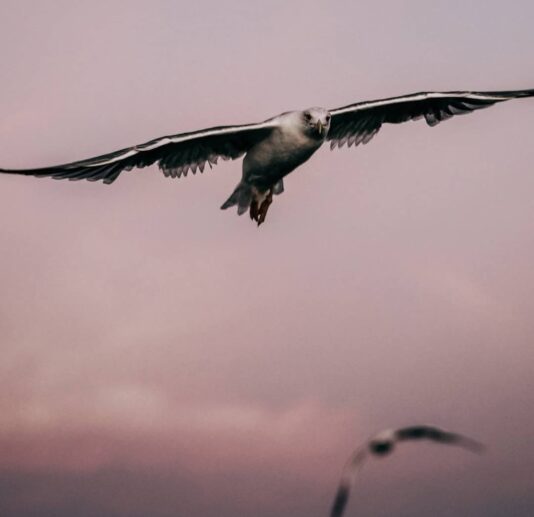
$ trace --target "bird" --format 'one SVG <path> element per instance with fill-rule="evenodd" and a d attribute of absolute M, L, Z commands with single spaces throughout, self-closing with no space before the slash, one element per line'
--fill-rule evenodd
<path fill-rule="evenodd" d="M 251 219 L 260 225 L 264 222 L 274 196 L 284 193 L 284 178 L 311 157 L 327 141 L 332 149 L 368 143 L 385 123 L 397 124 L 423 118 L 430 127 L 454 116 L 467 113 L 512 99 L 534 96 L 534 89 L 527 90 L 480 92 L 473 91 L 423 92 L 376 100 L 360 102 L 333 109 L 314 107 L 308 109 L 285 112 L 259 123 L 216 127 L 157 138 L 147 142 L 99 156 L 62 165 L 33 169 L 0 169 L 2 173 L 26 175 L 59 179 L 101 181 L 106 184 L 112 184 L 123 171 L 147 167 L 156 163 L 165 176 L 173 178 L 187 176 L 188 172 L 203 172 L 207 164 L 211 169 L 219 159 L 232 160 L 243 157 L 241 180 L 220 209 L 236 207 L 239 216 L 248 211 Z"/>
<path fill-rule="evenodd" d="M 424 425 L 414 425 L 397 429 L 387 429 L 375 435 L 364 444 L 354 451 L 345 464 L 339 486 L 331 508 L 330 517 L 342 517 L 349 499 L 350 491 L 356 476 L 366 459 L 370 456 L 382 457 L 391 454 L 398 442 L 405 441 L 430 440 L 438 443 L 461 446 L 473 452 L 480 453 L 485 450 L 485 446 L 477 441 L 462 435 L 441 429 L 435 426 L 422 424 Z"/>

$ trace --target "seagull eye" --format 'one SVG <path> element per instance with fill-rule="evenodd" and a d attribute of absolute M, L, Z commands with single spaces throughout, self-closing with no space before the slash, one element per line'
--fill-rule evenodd
<path fill-rule="evenodd" d="M 306 112 L 305 111 L 304 115 L 306 119 L 307 120 L 311 120 L 311 118 L 312 118 L 310 113 Z"/>

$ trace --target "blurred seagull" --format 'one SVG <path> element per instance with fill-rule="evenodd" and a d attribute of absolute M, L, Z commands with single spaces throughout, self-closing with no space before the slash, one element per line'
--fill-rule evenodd
<path fill-rule="evenodd" d="M 394 430 L 386 430 L 377 434 L 353 453 L 345 465 L 340 483 L 331 510 L 331 517 L 341 517 L 348 501 L 350 490 L 354 482 L 356 475 L 369 455 L 381 457 L 390 454 L 394 449 L 397 442 L 411 440 L 428 440 L 440 443 L 460 446 L 477 453 L 484 452 L 484 447 L 481 443 L 456 433 L 449 432 L 433 426 L 425 425 L 417 425 Z"/>
<path fill-rule="evenodd" d="M 325 141 L 329 141 L 331 149 L 368 143 L 379 130 L 383 123 L 399 123 L 424 117 L 428 125 L 433 126 L 456 115 L 468 113 L 510 99 L 534 96 L 534 89 L 524 90 L 488 92 L 427 92 L 353 104 L 330 110 L 318 107 L 297 111 L 286 112 L 260 123 L 217 127 L 158 138 L 145 143 L 89 159 L 52 167 L 18 170 L 0 168 L 0 172 L 58 179 L 101 181 L 110 185 L 123 171 L 146 167 L 157 163 L 165 176 L 174 178 L 204 170 L 206 163 L 211 167 L 220 159 L 236 159 L 244 155 L 241 181 L 221 208 L 225 209 L 235 206 L 240 215 L 248 210 L 251 218 L 260 225 L 264 221 L 273 196 L 284 192 L 283 178 L 310 158 Z"/>

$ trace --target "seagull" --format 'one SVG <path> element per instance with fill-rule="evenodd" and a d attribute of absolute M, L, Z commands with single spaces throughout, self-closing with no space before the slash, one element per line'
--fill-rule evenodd
<path fill-rule="evenodd" d="M 460 446 L 474 452 L 480 453 L 484 451 L 484 445 L 470 438 L 429 425 L 415 425 L 394 430 L 390 429 L 378 433 L 352 454 L 345 465 L 340 483 L 332 507 L 330 517 L 341 517 L 347 504 L 351 487 L 354 482 L 356 475 L 369 455 L 380 457 L 388 455 L 393 451 L 397 442 L 411 440 L 427 440 L 440 443 Z"/>
<path fill-rule="evenodd" d="M 197 131 L 161 137 L 145 143 L 88 159 L 61 165 L 35 169 L 0 169 L 0 172 L 58 179 L 101 181 L 106 184 L 112 184 L 123 171 L 147 167 L 156 163 L 165 176 L 173 178 L 204 171 L 206 164 L 211 168 L 219 159 L 232 160 L 244 156 L 241 181 L 221 208 L 225 209 L 236 206 L 239 215 L 249 211 L 250 217 L 259 225 L 264 222 L 274 195 L 284 192 L 284 177 L 308 160 L 325 142 L 329 141 L 331 149 L 368 143 L 385 123 L 395 124 L 424 118 L 430 127 L 457 115 L 463 114 L 511 99 L 534 96 L 534 89 L 523 90 L 487 92 L 458 91 L 448 92 L 424 92 L 372 101 L 361 102 L 334 109 L 315 107 L 299 111 L 286 112 L 259 123 L 215 127 Z"/>

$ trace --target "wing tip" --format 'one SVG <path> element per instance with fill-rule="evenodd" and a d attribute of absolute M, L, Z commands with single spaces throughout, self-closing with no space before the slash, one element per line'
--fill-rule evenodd
<path fill-rule="evenodd" d="M 112 184 L 117 179 L 121 172 L 122 171 L 116 171 L 104 176 L 89 177 L 69 175 L 66 171 L 54 170 L 17 169 L 6 169 L 0 168 L 0 174 L 7 174 L 23 176 L 32 176 L 38 178 L 50 178 L 56 180 L 66 179 L 70 181 L 78 181 L 84 179 L 88 181 L 94 182 L 102 180 L 104 184 Z"/>
<path fill-rule="evenodd" d="M 343 485 L 339 487 L 339 488 L 334 499 L 331 509 L 330 513 L 330 517 L 341 517 L 343 514 L 348 502 L 349 496 L 349 491 L 350 493 L 349 487 Z"/>

